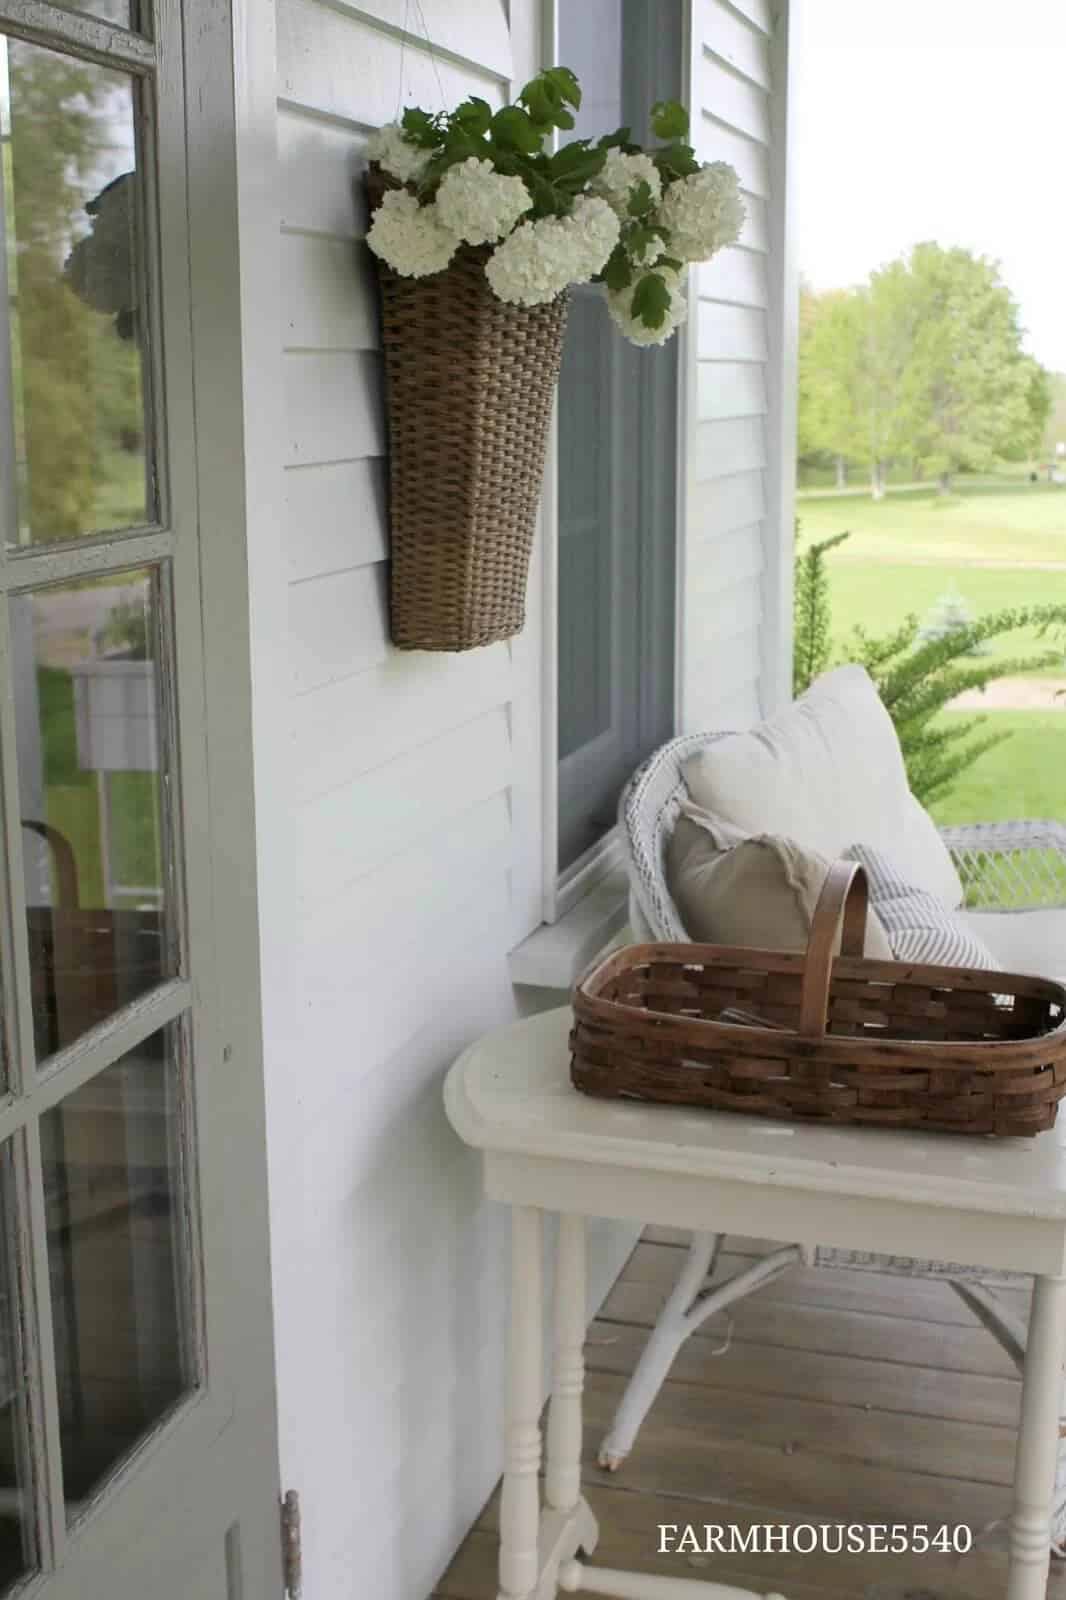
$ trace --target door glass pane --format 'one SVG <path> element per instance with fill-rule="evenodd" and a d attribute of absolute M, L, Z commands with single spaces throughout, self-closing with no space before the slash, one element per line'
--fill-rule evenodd
<path fill-rule="evenodd" d="M 165 936 L 168 847 L 162 803 L 166 742 L 160 739 L 158 653 L 159 584 L 155 569 L 117 573 L 11 597 L 10 610 L 19 789 L 37 1059 L 55 1052 L 175 971 Z"/>
<path fill-rule="evenodd" d="M 27 1415 L 27 1392 L 15 1252 L 16 1218 L 11 1152 L 8 1144 L 0 1148 L 0 1594 L 37 1565 L 30 1484 Z"/>
<path fill-rule="evenodd" d="M 4 234 L 14 415 L 0 439 L 0 476 L 14 479 L 0 498 L 8 546 L 67 539 L 154 521 L 144 393 L 145 337 L 139 253 L 139 212 L 134 85 L 131 76 L 0 35 L 0 146 L 4 158 L 0 214 Z"/>
<path fill-rule="evenodd" d="M 48 1231 L 48 1248 L 62 1444 L 63 1483 L 69 1519 L 77 1517 L 94 1488 L 195 1383 L 187 1280 L 175 1034 L 169 1029 L 156 1034 L 73 1093 L 40 1119 Z"/>

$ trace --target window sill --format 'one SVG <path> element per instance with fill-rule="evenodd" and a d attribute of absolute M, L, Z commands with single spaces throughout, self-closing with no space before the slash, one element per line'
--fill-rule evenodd
<path fill-rule="evenodd" d="M 625 926 L 628 908 L 628 883 L 624 868 L 612 872 L 577 902 L 553 924 L 544 924 L 512 951 L 508 959 L 511 980 L 516 985 L 563 990 L 569 990 L 578 976 Z"/>

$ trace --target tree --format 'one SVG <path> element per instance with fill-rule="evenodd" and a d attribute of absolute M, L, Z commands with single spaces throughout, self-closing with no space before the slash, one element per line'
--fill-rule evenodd
<path fill-rule="evenodd" d="M 842 464 L 849 459 L 864 459 L 863 438 L 857 423 L 857 410 L 864 381 L 861 368 L 863 315 L 856 291 L 833 291 L 819 296 L 808 293 L 801 305 L 801 337 L 799 359 L 799 454 L 826 453 L 838 462 L 838 482 L 843 476 Z"/>
<path fill-rule="evenodd" d="M 986 470 L 1032 436 L 1034 415 L 1034 363 L 1023 355 L 1017 307 L 993 263 L 966 250 L 925 243 L 914 248 L 909 261 L 913 337 L 903 377 L 901 401 L 903 429 L 912 437 L 914 458 L 925 471 L 937 475 L 941 492 L 949 493 L 953 474 L 960 470 Z"/>

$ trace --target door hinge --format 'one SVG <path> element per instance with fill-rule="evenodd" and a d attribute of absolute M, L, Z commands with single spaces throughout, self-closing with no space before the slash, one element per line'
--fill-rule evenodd
<path fill-rule="evenodd" d="M 282 1556 L 284 1591 L 287 1600 L 300 1600 L 302 1589 L 302 1562 L 300 1505 L 298 1493 L 294 1490 L 287 1490 L 280 1505 Z"/>

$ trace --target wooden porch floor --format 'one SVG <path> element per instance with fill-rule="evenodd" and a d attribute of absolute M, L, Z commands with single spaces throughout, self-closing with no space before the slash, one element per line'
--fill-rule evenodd
<path fill-rule="evenodd" d="M 590 1334 L 586 1350 L 586 1481 L 588 1498 L 602 1525 L 597 1560 L 606 1565 L 782 1590 L 789 1600 L 1000 1600 L 1004 1592 L 1006 1532 L 1020 1385 L 1011 1361 L 947 1284 L 840 1270 L 796 1270 L 735 1306 L 731 1344 L 721 1355 L 725 1320 L 718 1316 L 683 1348 L 628 1461 L 614 1478 L 594 1466 L 596 1448 L 658 1308 L 681 1262 L 682 1235 L 651 1228 L 639 1243 Z M 966 1523 L 978 1544 L 969 1556 L 811 1555 L 657 1556 L 658 1524 L 804 1522 Z M 437 1600 L 495 1600 L 496 1492 L 435 1592 Z M 719 1266 L 723 1276 L 766 1245 L 760 1241 L 733 1238 Z M 1047 1595 L 1066 1600 L 1066 1562 L 1053 1562 Z M 1005 1292 L 1024 1311 L 1027 1290 Z"/>

